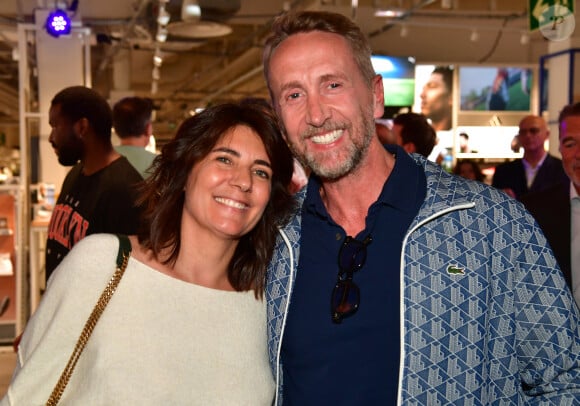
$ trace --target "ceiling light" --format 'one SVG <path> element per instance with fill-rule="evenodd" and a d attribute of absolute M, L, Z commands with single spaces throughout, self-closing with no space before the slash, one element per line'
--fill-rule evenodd
<path fill-rule="evenodd" d="M 64 10 L 57 9 L 49 13 L 45 25 L 46 30 L 48 34 L 52 36 L 57 38 L 62 35 L 66 35 L 70 34 L 71 30 L 71 20 L 68 15 Z"/>
<path fill-rule="evenodd" d="M 168 24 L 170 20 L 170 14 L 168 13 L 163 5 L 161 5 L 159 9 L 157 20 L 158 24 L 164 26 Z"/>
<path fill-rule="evenodd" d="M 407 37 L 408 33 L 408 28 L 404 23 L 401 27 L 400 32 L 400 37 L 405 38 L 403 37 Z"/>
<path fill-rule="evenodd" d="M 479 39 L 479 34 L 477 30 L 475 29 L 473 30 L 472 31 L 470 37 L 470 41 L 475 42 L 477 42 Z"/>
<path fill-rule="evenodd" d="M 520 40 L 521 45 L 527 45 L 529 43 L 530 39 L 529 35 L 528 33 L 524 31 L 521 35 Z"/>
<path fill-rule="evenodd" d="M 386 9 L 376 9 L 374 15 L 376 17 L 397 18 L 403 17 L 405 14 L 405 10 L 400 9 L 396 8 L 390 8 Z"/>
<path fill-rule="evenodd" d="M 159 42 L 165 42 L 167 39 L 168 33 L 167 29 L 163 27 L 159 27 L 157 32 L 156 39 Z"/>
<path fill-rule="evenodd" d="M 181 13 L 181 21 L 190 21 L 199 20 L 201 17 L 201 9 L 199 5 L 197 0 L 183 0 L 182 4 Z"/>

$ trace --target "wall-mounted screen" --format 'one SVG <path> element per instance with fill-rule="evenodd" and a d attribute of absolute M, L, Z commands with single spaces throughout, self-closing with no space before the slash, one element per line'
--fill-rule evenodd
<path fill-rule="evenodd" d="M 376 73 L 381 75 L 383 79 L 385 101 L 384 102 L 385 106 L 398 107 L 408 107 L 412 106 L 414 102 L 415 80 L 415 60 L 410 57 L 396 57 L 384 55 L 373 55 L 371 58 L 372 65 Z"/>
<path fill-rule="evenodd" d="M 526 112 L 530 111 L 530 95 L 532 87 L 532 69 L 519 67 L 468 66 L 460 66 L 459 72 L 460 111 L 503 111 Z"/>

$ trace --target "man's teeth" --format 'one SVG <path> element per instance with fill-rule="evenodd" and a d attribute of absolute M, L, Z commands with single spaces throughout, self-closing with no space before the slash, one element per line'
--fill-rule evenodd
<path fill-rule="evenodd" d="M 341 135 L 342 134 L 342 130 L 337 130 L 330 132 L 323 135 L 319 135 L 311 137 L 312 142 L 316 143 L 317 144 L 328 144 L 333 142 L 337 140 Z"/>
<path fill-rule="evenodd" d="M 214 199 L 218 202 L 228 206 L 240 209 L 242 209 L 246 208 L 246 205 L 242 203 L 229 199 L 218 197 L 217 197 Z"/>

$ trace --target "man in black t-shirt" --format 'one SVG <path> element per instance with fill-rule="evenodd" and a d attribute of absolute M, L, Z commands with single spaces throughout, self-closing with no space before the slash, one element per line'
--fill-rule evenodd
<path fill-rule="evenodd" d="M 57 155 L 60 164 L 73 167 L 65 178 L 49 224 L 46 248 L 46 278 L 48 279 L 54 270 L 74 245 L 86 235 L 98 233 L 136 234 L 139 220 L 139 210 L 135 207 L 136 186 L 143 178 L 125 158 L 115 151 L 111 143 L 112 111 L 106 100 L 93 90 L 82 86 L 74 86 L 63 89 L 52 100 L 49 115 L 51 130 L 49 140 Z"/>

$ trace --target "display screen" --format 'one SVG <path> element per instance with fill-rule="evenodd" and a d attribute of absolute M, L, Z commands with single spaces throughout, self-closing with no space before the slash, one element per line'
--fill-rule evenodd
<path fill-rule="evenodd" d="M 397 57 L 382 55 L 373 55 L 371 58 L 372 65 L 376 73 L 381 75 L 383 79 L 384 93 L 384 105 L 396 107 L 408 107 L 412 106 L 414 102 L 415 82 L 415 60 L 410 57 Z"/>
<path fill-rule="evenodd" d="M 503 67 L 461 66 L 459 72 L 460 111 L 530 111 L 530 94 L 532 87 L 532 70 L 528 68 L 516 67 Z"/>

